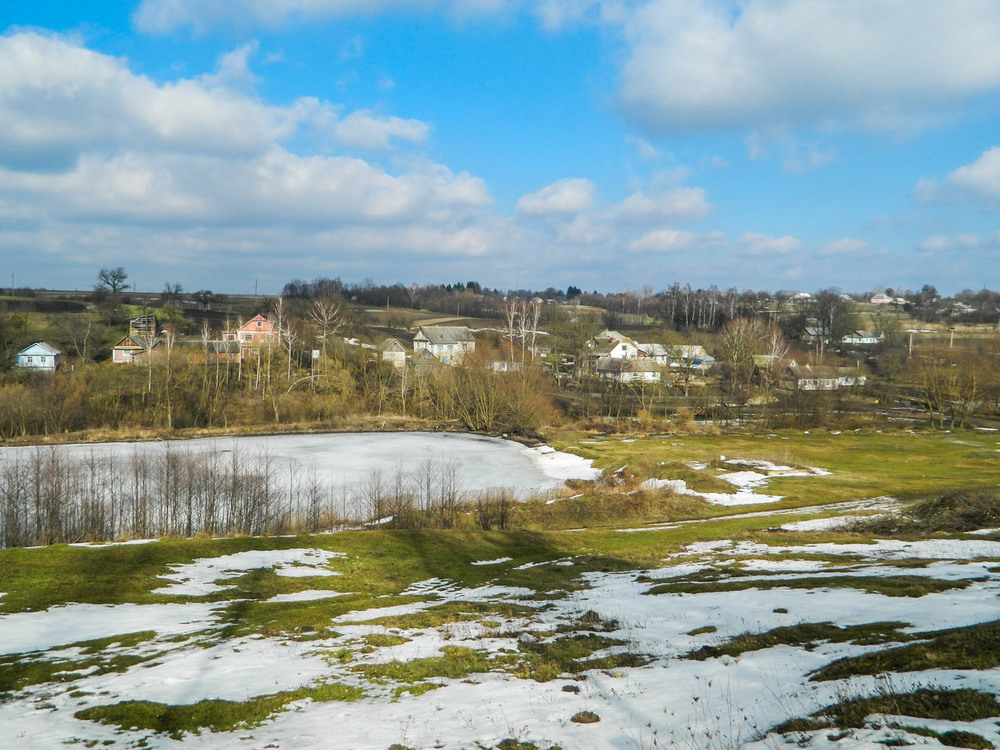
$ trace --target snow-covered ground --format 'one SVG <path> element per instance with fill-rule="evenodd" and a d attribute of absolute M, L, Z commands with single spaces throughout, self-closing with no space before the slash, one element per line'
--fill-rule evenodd
<path fill-rule="evenodd" d="M 343 614 L 335 619 L 336 637 L 310 641 L 260 636 L 220 639 L 221 604 L 71 606 L 0 616 L 0 646 L 5 653 L 40 651 L 83 640 L 150 629 L 158 635 L 136 648 L 156 656 L 121 673 L 93 674 L 71 682 L 42 684 L 14 693 L 0 708 L 4 747 L 46 749 L 79 743 L 83 746 L 174 748 L 385 749 L 394 744 L 416 748 L 490 748 L 507 738 L 562 748 L 792 748 L 801 737 L 763 736 L 766 729 L 787 719 L 805 716 L 844 697 L 875 690 L 877 678 L 809 683 L 808 674 L 831 661 L 885 646 L 821 643 L 811 650 L 787 645 L 702 661 L 683 659 L 685 653 L 741 634 L 804 622 L 831 622 L 842 626 L 889 621 L 905 622 L 909 633 L 996 620 L 1000 580 L 991 561 L 1000 559 L 1000 542 L 977 538 L 865 544 L 806 544 L 780 547 L 726 541 L 694 544 L 667 560 L 668 567 L 648 572 L 583 574 L 590 587 L 541 602 L 529 590 L 491 584 L 471 589 L 441 578 L 415 582 L 404 593 L 425 601 Z M 395 684 L 369 684 L 352 667 L 438 656 L 444 646 L 463 646 L 494 654 L 516 651 L 526 632 L 545 641 L 556 629 L 593 611 L 617 625 L 607 635 L 627 642 L 608 651 L 648 655 L 647 666 L 586 673 L 540 683 L 501 670 L 455 679 L 434 678 L 441 687 L 419 695 L 394 692 Z M 207 698 L 237 700 L 307 686 L 324 679 L 363 687 L 366 697 L 352 703 L 297 701 L 259 727 L 224 733 L 186 734 L 182 740 L 75 719 L 80 708 L 137 699 L 186 704 Z M 785 588 L 647 595 L 656 580 L 675 580 L 703 569 L 727 570 L 737 566 L 750 576 L 819 579 L 827 575 L 911 575 L 969 582 L 967 586 L 915 598 L 886 596 L 843 587 Z M 263 553 L 240 553 L 175 567 L 169 578 L 192 593 L 220 588 L 228 577 L 256 566 L 322 575 L 331 553 L 305 549 Z M 447 601 L 504 601 L 531 607 L 533 614 L 509 620 L 496 615 L 417 630 L 391 629 L 405 643 L 364 649 L 364 636 L 390 633 L 374 619 L 417 611 Z M 930 685 L 973 688 L 1000 694 L 1000 669 L 928 671 L 890 676 L 896 691 Z M 812 747 L 880 748 L 888 730 L 868 728 L 833 743 L 824 731 L 811 738 Z M 911 721 L 943 731 L 956 727 L 997 739 L 993 721 L 962 723 Z M 901 569 L 883 562 L 904 559 L 925 559 L 927 566 Z M 569 719 L 582 710 L 599 715 L 597 724 L 576 724 Z M 352 660 L 330 659 L 330 652 L 351 651 Z M 517 566 L 573 565 L 568 559 Z M 46 653 L 44 658 L 71 657 L 66 650 Z M 480 560 L 499 569 L 508 559 Z M 911 741 L 937 743 L 933 739 L 911 735 Z"/>
<path fill-rule="evenodd" d="M 643 487 L 649 489 L 669 488 L 676 493 L 699 497 L 712 504 L 730 506 L 779 502 L 783 496 L 758 493 L 758 489 L 763 487 L 776 476 L 789 477 L 806 477 L 827 476 L 831 473 L 825 469 L 815 468 L 800 470 L 787 466 L 777 465 L 769 461 L 759 460 L 730 459 L 729 462 L 741 466 L 752 466 L 752 469 L 722 472 L 714 476 L 733 485 L 736 489 L 731 493 L 709 493 L 697 491 L 689 488 L 684 480 L 668 479 L 650 479 L 643 482 Z M 690 467 L 697 470 L 707 470 L 706 464 L 695 462 Z"/>

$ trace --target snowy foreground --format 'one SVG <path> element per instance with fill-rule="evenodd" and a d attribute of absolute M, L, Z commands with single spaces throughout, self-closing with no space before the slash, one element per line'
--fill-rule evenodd
<path fill-rule="evenodd" d="M 219 639 L 221 603 L 99 606 L 78 604 L 0 616 L 1 652 L 65 659 L 73 654 L 51 648 L 85 640 L 152 629 L 157 636 L 130 649 L 156 657 L 119 673 L 93 674 L 71 682 L 45 682 L 11 694 L 0 706 L 3 748 L 97 747 L 292 748 L 491 748 L 509 737 L 543 748 L 795 748 L 884 748 L 887 738 L 940 747 L 937 739 L 886 728 L 855 729 L 839 738 L 826 731 L 778 736 L 767 729 L 854 695 L 871 694 L 888 681 L 897 693 L 925 686 L 978 689 L 1000 695 L 1000 671 L 942 670 L 809 683 L 808 674 L 835 659 L 885 647 L 822 642 L 811 650 L 786 645 L 701 661 L 678 658 L 702 646 L 720 644 L 732 636 L 806 622 L 832 622 L 842 626 L 889 621 L 907 622 L 906 633 L 953 627 L 997 619 L 1000 579 L 989 560 L 1000 560 L 1000 542 L 972 536 L 963 539 L 842 545 L 804 545 L 779 548 L 722 541 L 689 546 L 656 571 L 583 574 L 590 587 L 546 601 L 528 596 L 534 592 L 491 585 L 468 589 L 444 580 L 422 581 L 406 591 L 424 601 L 338 616 L 337 637 L 302 642 L 289 637 Z M 645 666 L 588 671 L 539 683 L 502 670 L 430 680 L 441 687 L 415 695 L 389 680 L 367 682 L 355 666 L 440 656 L 443 646 L 461 646 L 494 654 L 517 653 L 518 644 L 551 638 L 558 626 L 581 621 L 585 612 L 613 629 L 600 634 L 627 642 L 609 649 L 645 656 Z M 79 709 L 137 699 L 184 705 L 208 698 L 240 700 L 314 684 L 319 680 L 362 687 L 365 697 L 353 702 L 293 701 L 262 725 L 230 732 L 187 734 L 178 739 L 144 730 L 126 730 L 74 718 Z M 917 597 L 891 597 L 843 587 L 777 588 L 744 591 L 646 595 L 656 582 L 682 580 L 694 572 L 736 570 L 763 577 L 882 576 L 910 575 L 971 582 L 968 586 Z M 276 573 L 332 583 L 338 553 L 315 549 L 243 552 L 174 567 L 161 592 L 195 597 L 225 590 L 233 578 L 255 568 L 273 568 Z M 500 600 L 526 605 L 534 612 L 512 620 L 497 616 L 412 630 L 384 627 L 375 620 L 425 609 L 447 601 L 487 602 Z M 964 723 L 908 719 L 939 732 L 960 729 L 999 740 L 993 720 Z M 392 633 L 400 644 L 365 648 L 365 636 Z M 499 572 L 516 564 L 507 558 L 477 561 Z M 570 721 L 583 710 L 600 718 L 590 725 Z M 296 598 L 331 596 L 330 590 L 305 591 Z M 927 565 L 900 568 L 891 562 L 923 560 Z M 518 566 L 573 565 L 570 559 Z"/>

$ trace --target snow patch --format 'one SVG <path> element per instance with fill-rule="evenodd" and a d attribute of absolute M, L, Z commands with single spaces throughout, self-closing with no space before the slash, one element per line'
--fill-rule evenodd
<path fill-rule="evenodd" d="M 324 575 L 324 568 L 317 567 L 336 557 L 345 557 L 343 553 L 314 549 L 291 549 L 287 550 L 251 550 L 213 558 L 201 558 L 189 564 L 171 565 L 172 573 L 160 576 L 163 580 L 173 581 L 172 585 L 159 588 L 151 592 L 155 594 L 186 596 L 203 596 L 233 587 L 220 585 L 214 581 L 236 578 L 250 570 L 262 568 L 276 568 L 276 574 L 297 577 L 308 575 Z"/>

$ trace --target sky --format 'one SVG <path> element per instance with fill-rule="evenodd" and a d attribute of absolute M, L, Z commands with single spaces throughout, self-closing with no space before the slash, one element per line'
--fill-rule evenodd
<path fill-rule="evenodd" d="M 277 293 L 288 280 L 340 277 L 346 283 L 449 283 L 473 281 L 494 289 L 576 287 L 603 292 L 682 286 L 794 291 L 916 289 L 930 283 L 944 293 L 1000 287 L 1000 4 L 992 0 L 387 0 L 98 0 L 83 2 L 4 3 L 0 19 L 0 284 L 55 289 L 90 288 L 101 268 L 123 266 L 137 291 L 160 291 L 167 282 L 194 291 Z"/>

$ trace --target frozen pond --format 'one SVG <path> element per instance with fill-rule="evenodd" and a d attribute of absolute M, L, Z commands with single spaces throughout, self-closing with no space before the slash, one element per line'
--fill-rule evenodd
<path fill-rule="evenodd" d="M 560 486 L 566 479 L 595 477 L 600 473 L 590 467 L 590 460 L 554 451 L 549 447 L 530 448 L 509 440 L 459 433 L 400 432 L 396 433 L 338 433 L 218 438 L 130 443 L 79 444 L 50 447 L 0 447 L 0 465 L 54 451 L 61 458 L 83 466 L 97 458 L 103 463 L 110 460 L 125 464 L 137 455 L 155 458 L 171 455 L 214 455 L 223 461 L 235 454 L 243 461 L 268 462 L 277 473 L 293 472 L 317 477 L 327 488 L 354 487 L 378 474 L 387 482 L 400 473 L 412 479 L 428 469 L 438 475 L 452 467 L 462 492 L 478 492 L 493 488 L 511 489 L 519 496 Z"/>

